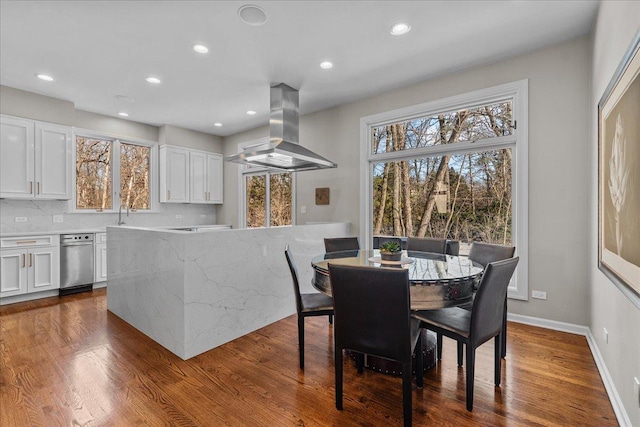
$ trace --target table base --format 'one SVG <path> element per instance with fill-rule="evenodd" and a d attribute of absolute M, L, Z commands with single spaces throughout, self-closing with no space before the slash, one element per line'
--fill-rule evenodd
<path fill-rule="evenodd" d="M 387 359 L 370 355 L 365 355 L 365 367 L 373 371 L 396 376 L 402 376 L 402 367 L 400 363 Z M 422 337 L 423 364 L 424 372 L 432 368 L 436 365 L 436 334 L 430 331 L 422 330 Z M 415 375 L 415 356 L 412 365 L 412 371 Z"/>

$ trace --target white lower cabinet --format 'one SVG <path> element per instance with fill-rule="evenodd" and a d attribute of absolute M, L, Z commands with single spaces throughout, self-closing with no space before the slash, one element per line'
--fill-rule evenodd
<path fill-rule="evenodd" d="M 107 278 L 107 233 L 96 233 L 94 242 L 95 254 L 94 258 L 95 262 L 94 275 L 95 273 L 94 283 L 104 282 Z"/>
<path fill-rule="evenodd" d="M 51 236 L 43 236 L 20 238 L 6 238 L 0 239 L 0 298 L 57 289 L 60 285 L 59 276 L 59 236 L 53 235 Z"/>

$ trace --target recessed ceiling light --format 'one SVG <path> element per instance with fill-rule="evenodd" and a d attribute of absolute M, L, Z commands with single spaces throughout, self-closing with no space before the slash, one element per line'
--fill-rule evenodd
<path fill-rule="evenodd" d="M 161 83 L 161 80 L 155 77 L 150 76 L 146 78 L 146 81 L 153 84 L 157 84 Z"/>
<path fill-rule="evenodd" d="M 128 113 L 124 112 L 119 112 L 118 115 L 124 117 L 128 117 L 129 115 Z"/>
<path fill-rule="evenodd" d="M 402 35 L 407 33 L 411 30 L 411 26 L 409 24 L 405 23 L 395 23 L 390 29 L 390 34 L 393 35 Z"/>
<path fill-rule="evenodd" d="M 53 81 L 54 80 L 51 76 L 44 74 L 36 74 L 36 78 L 37 77 L 42 80 L 49 82 Z"/>
<path fill-rule="evenodd" d="M 321 68 L 325 69 L 329 69 L 333 67 L 333 63 L 332 63 L 328 61 L 325 61 L 320 64 L 320 65 Z"/>
<path fill-rule="evenodd" d="M 257 111 L 249 110 L 245 113 L 249 115 L 253 115 L 258 114 L 255 112 Z"/>
<path fill-rule="evenodd" d="M 267 18 L 266 14 L 264 10 L 258 6 L 249 4 L 243 6 L 238 9 L 238 14 L 242 20 L 244 22 L 249 25 L 256 26 L 262 25 L 266 22 Z"/>
<path fill-rule="evenodd" d="M 215 125 L 213 126 L 218 127 L 222 127 L 222 123 L 217 122 L 213 124 Z"/>
<path fill-rule="evenodd" d="M 132 98 L 128 96 L 122 95 L 115 95 L 114 97 L 120 101 L 131 104 L 135 102 L 136 101 Z"/>
<path fill-rule="evenodd" d="M 208 52 L 209 50 L 206 46 L 199 44 L 197 44 L 193 46 L 193 49 L 197 52 L 203 54 Z"/>

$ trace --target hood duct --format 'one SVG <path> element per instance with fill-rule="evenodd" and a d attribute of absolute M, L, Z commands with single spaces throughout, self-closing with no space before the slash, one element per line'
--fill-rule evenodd
<path fill-rule="evenodd" d="M 299 145 L 299 92 L 285 84 L 279 84 L 270 88 L 270 142 L 248 147 L 238 154 L 226 157 L 224 161 L 290 171 L 299 171 L 314 170 L 338 167 L 336 164 Z"/>

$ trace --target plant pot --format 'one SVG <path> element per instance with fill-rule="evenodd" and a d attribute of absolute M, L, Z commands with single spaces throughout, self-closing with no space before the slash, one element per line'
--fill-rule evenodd
<path fill-rule="evenodd" d="M 381 257 L 381 260 L 386 261 L 400 261 L 402 257 L 402 252 L 385 252 L 381 251 L 380 253 Z"/>

